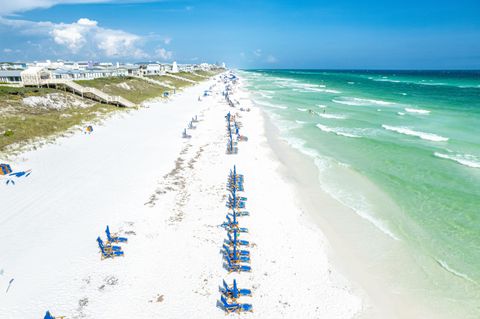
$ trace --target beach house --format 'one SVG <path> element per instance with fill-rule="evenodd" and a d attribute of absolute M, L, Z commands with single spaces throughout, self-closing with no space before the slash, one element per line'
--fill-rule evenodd
<path fill-rule="evenodd" d="M 41 85 L 46 81 L 52 78 L 52 75 L 50 71 L 44 67 L 38 66 L 32 66 L 34 67 L 30 67 L 25 70 L 21 71 L 21 78 L 24 86 L 37 86 Z"/>
<path fill-rule="evenodd" d="M 21 83 L 21 70 L 0 70 L 0 83 L 17 84 Z"/>

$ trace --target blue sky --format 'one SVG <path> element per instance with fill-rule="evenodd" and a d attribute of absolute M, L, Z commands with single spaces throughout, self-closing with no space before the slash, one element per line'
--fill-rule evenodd
<path fill-rule="evenodd" d="M 480 68 L 480 0 L 441 1 L 417 0 L 392 1 L 386 0 L 314 1 L 234 0 L 204 1 L 92 0 L 0 0 L 0 60 L 14 60 L 71 59 L 119 61 L 142 61 L 146 60 L 177 61 L 182 63 L 225 62 L 229 65 L 242 68 L 371 68 L 394 69 L 417 68 Z"/>

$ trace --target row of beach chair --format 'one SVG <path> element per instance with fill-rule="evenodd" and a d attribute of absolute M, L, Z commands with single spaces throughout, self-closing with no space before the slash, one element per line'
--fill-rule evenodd
<path fill-rule="evenodd" d="M 239 196 L 239 192 L 244 192 L 244 176 L 236 173 L 236 165 L 229 175 L 226 186 L 229 194 L 226 204 L 228 211 L 225 222 L 221 225 L 226 231 L 227 237 L 224 241 L 222 249 L 224 261 L 224 266 L 229 273 L 235 272 L 238 273 L 251 271 L 250 262 L 250 251 L 246 249 L 251 246 L 247 240 L 238 239 L 240 235 L 248 233 L 248 228 L 240 227 L 238 219 L 244 216 L 249 216 L 249 212 L 243 211 L 247 197 Z M 253 311 L 252 305 L 247 303 L 241 303 L 237 300 L 243 296 L 251 296 L 251 289 L 238 289 L 236 279 L 234 278 L 232 286 L 228 286 L 224 279 L 223 283 L 223 287 L 220 288 L 221 294 L 220 302 L 223 309 L 228 313 Z"/>
<path fill-rule="evenodd" d="M 240 134 L 240 130 L 241 124 L 237 119 L 239 116 L 239 114 L 233 116 L 229 111 L 225 117 L 227 124 L 227 143 L 226 148 L 227 146 L 226 153 L 229 154 L 238 154 L 238 142 L 243 141 L 248 141 L 248 138 L 245 136 Z"/>
<path fill-rule="evenodd" d="M 182 138 L 191 138 L 192 136 L 187 133 L 187 129 L 188 128 L 190 130 L 196 129 L 195 123 L 198 123 L 199 121 L 197 116 L 196 114 L 194 118 L 193 116 L 188 125 L 188 127 L 184 129 L 183 133 L 182 134 Z"/>

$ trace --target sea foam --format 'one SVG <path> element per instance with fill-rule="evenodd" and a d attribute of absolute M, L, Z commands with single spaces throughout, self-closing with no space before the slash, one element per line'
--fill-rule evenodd
<path fill-rule="evenodd" d="M 447 154 L 436 152 L 434 152 L 434 156 L 440 158 L 450 160 L 471 168 L 480 168 L 480 158 L 478 158 L 472 155 L 466 154 Z"/>
<path fill-rule="evenodd" d="M 418 137 L 424 140 L 434 141 L 437 142 L 448 141 L 448 138 L 434 134 L 417 131 L 404 127 L 398 127 L 386 125 L 382 125 L 383 128 L 387 130 L 406 135 Z"/>
<path fill-rule="evenodd" d="M 478 285 L 477 283 L 465 274 L 462 273 L 452 268 L 444 261 L 439 259 L 435 259 L 435 260 L 439 265 L 441 267 L 445 270 L 454 275 L 470 282 Z"/>
<path fill-rule="evenodd" d="M 405 111 L 410 113 L 423 114 L 425 115 L 430 113 L 432 111 L 421 109 L 409 108 L 405 108 Z"/>
<path fill-rule="evenodd" d="M 346 117 L 341 115 L 327 114 L 319 113 L 318 115 L 323 118 L 332 119 L 345 119 Z"/>
<path fill-rule="evenodd" d="M 366 106 L 377 105 L 386 106 L 393 105 L 394 103 L 381 100 L 379 100 L 358 98 L 345 97 L 347 98 L 332 99 L 332 102 L 339 104 L 349 105 L 354 106 Z"/>
<path fill-rule="evenodd" d="M 349 137 L 354 138 L 359 138 L 362 136 L 360 136 L 346 132 L 345 131 L 344 129 L 340 128 L 334 128 L 319 124 L 315 125 L 321 130 L 324 132 L 333 133 L 339 136 Z"/>

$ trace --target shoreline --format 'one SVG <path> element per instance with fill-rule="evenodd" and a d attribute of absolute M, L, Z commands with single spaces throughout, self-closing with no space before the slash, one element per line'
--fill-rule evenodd
<path fill-rule="evenodd" d="M 431 278 L 420 267 L 416 258 L 425 258 L 417 256 L 413 258 L 402 240 L 379 227 L 373 222 L 336 199 L 325 190 L 320 181 L 317 168 L 312 157 L 290 144 L 282 135 L 280 130 L 269 116 L 267 111 L 262 109 L 265 125 L 265 129 L 269 145 L 282 165 L 278 172 L 294 187 L 299 207 L 307 213 L 309 221 L 313 223 L 329 244 L 328 255 L 330 261 L 352 284 L 355 294 L 359 295 L 364 303 L 364 311 L 358 314 L 358 318 L 397 318 L 401 319 L 422 318 L 449 318 L 458 313 L 458 308 L 453 308 L 456 302 L 440 295 L 441 287 L 431 291 L 422 288 L 432 286 Z M 381 192 L 364 177 L 357 173 L 362 182 L 369 183 L 370 192 Z M 419 267 L 413 271 L 406 271 L 401 264 Z M 437 304 L 438 300 L 430 299 L 433 295 L 443 301 L 447 301 L 447 304 Z M 407 284 L 396 278 L 396 274 L 402 274 Z M 328 208 L 329 212 L 319 211 L 319 208 Z M 418 286 L 410 285 L 420 279 Z M 439 263 L 435 259 L 428 263 Z M 379 198 L 388 196 L 384 193 Z M 370 246 L 368 242 L 376 243 Z M 467 314 L 465 318 L 470 318 Z"/>

